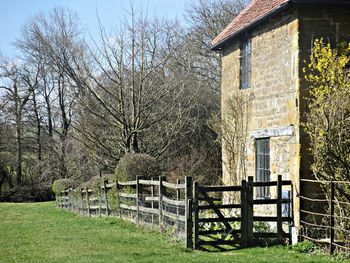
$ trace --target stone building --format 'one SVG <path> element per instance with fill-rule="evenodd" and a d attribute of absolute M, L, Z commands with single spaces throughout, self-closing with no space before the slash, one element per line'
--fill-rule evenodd
<path fill-rule="evenodd" d="M 224 180 L 226 184 L 238 183 L 247 176 L 254 176 L 256 181 L 268 181 L 276 180 L 278 174 L 293 182 L 294 212 L 295 225 L 299 226 L 302 215 L 300 211 L 303 205 L 299 198 L 301 192 L 318 191 L 300 183 L 300 178 L 309 178 L 313 175 L 310 170 L 311 157 L 307 145 L 307 140 L 301 126 L 305 115 L 307 91 L 308 84 L 304 81 L 303 70 L 309 58 L 314 39 L 322 37 L 334 44 L 346 39 L 350 34 L 350 0 L 253 0 L 212 42 L 213 50 L 222 53 L 222 118 L 230 120 L 232 112 L 242 114 L 238 118 L 239 122 L 232 126 L 232 131 L 238 134 L 239 144 L 234 153 L 228 151 L 223 144 Z M 272 188 L 262 188 L 257 191 L 256 196 L 262 198 L 271 198 L 274 194 Z M 230 165 L 230 158 L 236 158 L 234 166 Z"/>

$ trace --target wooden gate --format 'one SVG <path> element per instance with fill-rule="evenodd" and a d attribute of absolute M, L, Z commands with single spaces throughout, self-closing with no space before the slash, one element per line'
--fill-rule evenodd
<path fill-rule="evenodd" d="M 293 222 L 292 213 L 292 185 L 291 181 L 282 181 L 280 174 L 277 181 L 265 182 L 253 182 L 253 177 L 249 177 L 247 181 L 243 180 L 241 185 L 237 186 L 202 186 L 195 182 L 193 188 L 194 236 L 193 249 L 203 248 L 203 246 L 212 246 L 217 247 L 221 245 L 227 245 L 240 247 L 244 247 L 256 245 L 258 241 L 274 239 L 277 243 L 284 243 L 286 238 L 291 239 L 289 232 L 284 230 L 283 222 L 287 222 L 290 226 Z M 276 187 L 276 198 L 254 199 L 254 187 Z M 263 205 L 275 205 L 275 216 L 265 216 L 254 215 L 254 206 L 260 206 Z M 276 222 L 275 232 L 261 231 L 258 222 Z M 230 192 L 236 202 L 222 203 L 223 192 Z M 290 186 L 289 196 L 282 198 L 282 186 Z M 289 208 L 288 211 L 283 211 L 283 206 Z"/>

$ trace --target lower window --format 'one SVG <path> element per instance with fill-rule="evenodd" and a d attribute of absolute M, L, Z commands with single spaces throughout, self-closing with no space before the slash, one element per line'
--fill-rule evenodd
<path fill-rule="evenodd" d="M 256 181 L 259 182 L 266 182 L 270 181 L 270 139 L 268 138 L 264 138 L 260 139 L 256 139 Z M 268 186 L 264 186 L 262 187 L 257 187 L 257 198 L 269 198 L 270 196 L 270 190 Z"/>

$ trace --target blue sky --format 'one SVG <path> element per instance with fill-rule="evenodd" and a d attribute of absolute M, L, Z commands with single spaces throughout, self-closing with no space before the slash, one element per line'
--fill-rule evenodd
<path fill-rule="evenodd" d="M 125 10 L 130 7 L 130 1 L 137 8 L 143 6 L 145 9 L 148 5 L 148 14 L 151 15 L 155 14 L 160 17 L 177 18 L 183 21 L 183 14 L 186 8 L 190 6 L 192 0 L 1 0 L 0 32 L 0 50 L 5 54 L 10 55 L 14 55 L 14 49 L 10 44 L 18 37 L 21 28 L 29 17 L 34 15 L 41 11 L 49 10 L 57 6 L 64 6 L 76 11 L 83 26 L 88 29 L 92 36 L 97 35 L 97 24 L 96 11 L 97 9 L 102 22 L 106 29 L 113 29 L 120 19 L 126 16 Z"/>

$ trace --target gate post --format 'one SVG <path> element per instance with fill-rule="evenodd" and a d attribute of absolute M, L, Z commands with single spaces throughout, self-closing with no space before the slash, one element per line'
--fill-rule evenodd
<path fill-rule="evenodd" d="M 186 239 L 186 248 L 193 248 L 193 230 L 192 211 L 192 198 L 191 200 L 192 194 L 192 177 L 185 176 L 185 215 L 186 221 L 185 225 Z"/>
<path fill-rule="evenodd" d="M 283 238 L 282 217 L 282 176 L 280 175 L 278 175 L 277 186 L 277 238 L 279 243 L 281 243 L 283 242 Z"/>
<path fill-rule="evenodd" d="M 243 247 L 247 246 L 247 201 L 246 196 L 247 184 L 246 180 L 242 180 L 241 187 L 241 229 L 241 238 L 240 245 Z"/>
<path fill-rule="evenodd" d="M 247 210 L 246 214 L 247 218 L 247 236 L 248 246 L 254 245 L 253 244 L 254 240 L 253 233 L 254 224 L 253 213 L 253 176 L 249 176 L 248 179 L 246 196 L 247 200 Z"/>
<path fill-rule="evenodd" d="M 198 202 L 199 204 L 198 195 L 198 183 L 196 180 L 193 185 L 193 203 L 194 221 L 194 242 L 193 247 L 194 249 L 198 249 L 199 237 L 198 233 L 199 229 L 199 223 L 198 221 L 199 217 Z"/>

